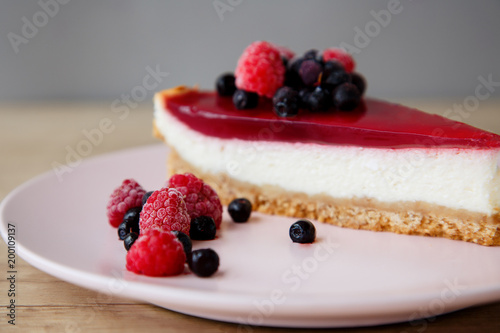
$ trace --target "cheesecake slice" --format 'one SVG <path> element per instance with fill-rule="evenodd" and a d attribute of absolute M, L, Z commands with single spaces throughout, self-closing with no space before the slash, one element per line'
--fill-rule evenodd
<path fill-rule="evenodd" d="M 376 231 L 388 231 L 403 234 L 442 237 L 485 245 L 500 245 L 500 136 L 464 124 L 395 104 L 367 98 L 355 110 L 328 112 L 301 112 L 294 118 L 279 118 L 274 114 L 270 100 L 260 99 L 258 108 L 247 110 L 237 110 L 230 99 L 214 93 L 181 86 L 155 94 L 154 133 L 169 145 L 168 174 L 190 172 L 202 178 L 216 190 L 224 205 L 238 197 L 246 197 L 252 202 L 254 210 L 265 213 L 312 219 L 343 227 Z"/>

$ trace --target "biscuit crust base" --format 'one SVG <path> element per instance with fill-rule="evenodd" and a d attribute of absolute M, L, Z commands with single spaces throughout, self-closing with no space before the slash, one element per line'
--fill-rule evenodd
<path fill-rule="evenodd" d="M 456 240 L 460 240 L 489 246 L 500 245 L 500 213 L 490 216 L 484 214 L 448 208 L 421 202 L 412 203 L 408 202 L 387 203 L 379 202 L 373 199 L 360 198 L 348 199 L 338 199 L 323 195 L 310 196 L 303 193 L 294 193 L 275 186 L 258 186 L 233 179 L 227 174 L 215 174 L 203 172 L 181 158 L 179 154 L 171 146 L 167 164 L 168 176 L 178 173 L 190 172 L 201 178 L 217 192 L 223 205 L 228 205 L 234 198 L 245 197 L 252 202 L 253 210 L 268 214 L 282 215 L 298 218 L 307 218 L 342 227 L 375 231 L 385 231 L 401 234 L 440 237 Z M 161 134 L 154 128 L 154 135 L 161 138 Z"/>

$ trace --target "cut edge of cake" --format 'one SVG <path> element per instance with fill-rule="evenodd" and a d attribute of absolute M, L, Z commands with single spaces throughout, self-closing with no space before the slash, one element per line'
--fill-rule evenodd
<path fill-rule="evenodd" d="M 401 234 L 439 237 L 476 243 L 482 245 L 500 245 L 500 212 L 491 215 L 473 212 L 463 209 L 455 209 L 423 202 L 406 202 L 386 203 L 371 199 L 336 199 L 326 195 L 316 195 L 312 196 L 283 189 L 276 186 L 258 186 L 234 179 L 228 173 L 214 173 L 203 171 L 182 158 L 173 146 L 169 144 L 153 120 L 153 132 L 155 136 L 163 140 L 170 148 L 168 159 L 168 175 L 190 172 L 205 180 L 219 195 L 222 203 L 226 205 L 232 200 L 239 197 L 247 197 L 252 203 L 254 210 L 268 214 L 274 214 L 300 218 L 308 218 L 342 227 L 375 231 L 387 231 Z M 183 86 L 174 88 L 160 92 L 155 95 L 155 104 L 166 110 L 165 99 L 193 89 Z"/>
<path fill-rule="evenodd" d="M 298 218 L 309 218 L 341 227 L 377 231 L 385 231 L 401 234 L 439 237 L 476 243 L 482 245 L 500 245 L 500 214 L 489 216 L 479 213 L 472 213 L 465 210 L 457 210 L 421 202 L 414 202 L 382 203 L 372 199 L 337 199 L 322 195 L 311 196 L 301 193 L 295 193 L 272 186 L 261 187 L 236 180 L 225 174 L 215 174 L 202 172 L 198 168 L 183 160 L 171 146 L 167 163 L 168 175 L 188 172 L 192 173 L 205 180 L 218 194 L 223 205 L 228 205 L 235 198 L 244 197 L 250 200 L 254 210 L 262 213 L 287 216 Z"/>

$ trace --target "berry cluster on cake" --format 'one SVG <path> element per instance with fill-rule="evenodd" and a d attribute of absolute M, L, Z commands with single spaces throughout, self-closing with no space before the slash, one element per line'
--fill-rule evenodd
<path fill-rule="evenodd" d="M 435 115 L 399 105 L 364 97 L 366 81 L 355 69 L 355 63 L 350 55 L 339 49 L 332 48 L 319 52 L 312 50 L 300 56 L 285 48 L 266 42 L 253 42 L 244 51 L 233 73 L 222 74 L 216 81 L 216 91 L 204 91 L 182 86 L 159 92 L 155 96 L 154 133 L 169 145 L 168 174 L 190 172 L 205 180 L 218 193 L 222 203 L 226 205 L 235 198 L 246 197 L 251 201 L 254 210 L 266 213 L 313 219 L 339 226 L 360 229 L 449 238 L 487 245 L 500 245 L 500 136 Z"/>

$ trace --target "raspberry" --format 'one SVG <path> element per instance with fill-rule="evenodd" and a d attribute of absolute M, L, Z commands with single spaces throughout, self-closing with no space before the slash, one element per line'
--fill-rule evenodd
<path fill-rule="evenodd" d="M 133 244 L 127 254 L 126 259 L 126 266 L 127 270 L 140 274 L 151 276 L 171 276 L 181 274 L 184 270 L 184 264 L 186 260 L 186 256 L 182 244 L 172 232 L 168 232 L 156 229 L 150 229 L 141 233 L 139 237 Z"/>
<path fill-rule="evenodd" d="M 245 49 L 238 62 L 235 72 L 236 81 L 235 82 L 237 88 L 243 90 L 257 93 L 258 95 L 272 98 L 278 88 L 282 86 L 284 82 L 285 74 L 286 70 L 281 58 L 280 52 L 276 47 L 269 43 L 264 41 L 258 41 L 251 44 Z"/>
<path fill-rule="evenodd" d="M 109 199 L 107 207 L 107 214 L 109 222 L 115 228 L 120 225 L 126 212 L 130 209 L 136 207 L 141 207 L 142 203 L 142 197 L 146 192 L 134 179 L 125 179 L 119 187 L 114 190 Z"/>
<path fill-rule="evenodd" d="M 355 63 L 351 55 L 342 49 L 338 48 L 328 48 L 323 51 L 323 61 L 325 62 L 334 60 L 340 62 L 344 67 L 345 71 L 349 73 L 353 71 L 355 67 Z"/>
<path fill-rule="evenodd" d="M 281 56 L 289 60 L 291 60 L 295 55 L 295 53 L 291 50 L 286 47 L 274 44 L 272 45 L 277 49 Z"/>
<path fill-rule="evenodd" d="M 154 192 L 153 192 L 146 202 L 140 214 L 140 229 L 141 233 L 149 229 L 155 228 L 167 231 L 172 231 L 177 230 L 189 234 L 190 224 L 190 218 L 184 200 L 184 195 L 179 191 L 174 188 L 163 188 Z"/>
<path fill-rule="evenodd" d="M 177 174 L 172 176 L 168 182 L 168 186 L 179 190 L 184 195 L 188 213 L 191 219 L 201 216 L 208 216 L 212 217 L 217 228 L 219 228 L 222 220 L 222 206 L 219 198 L 216 192 L 208 185 L 191 173 L 187 173 L 183 174 Z"/>

